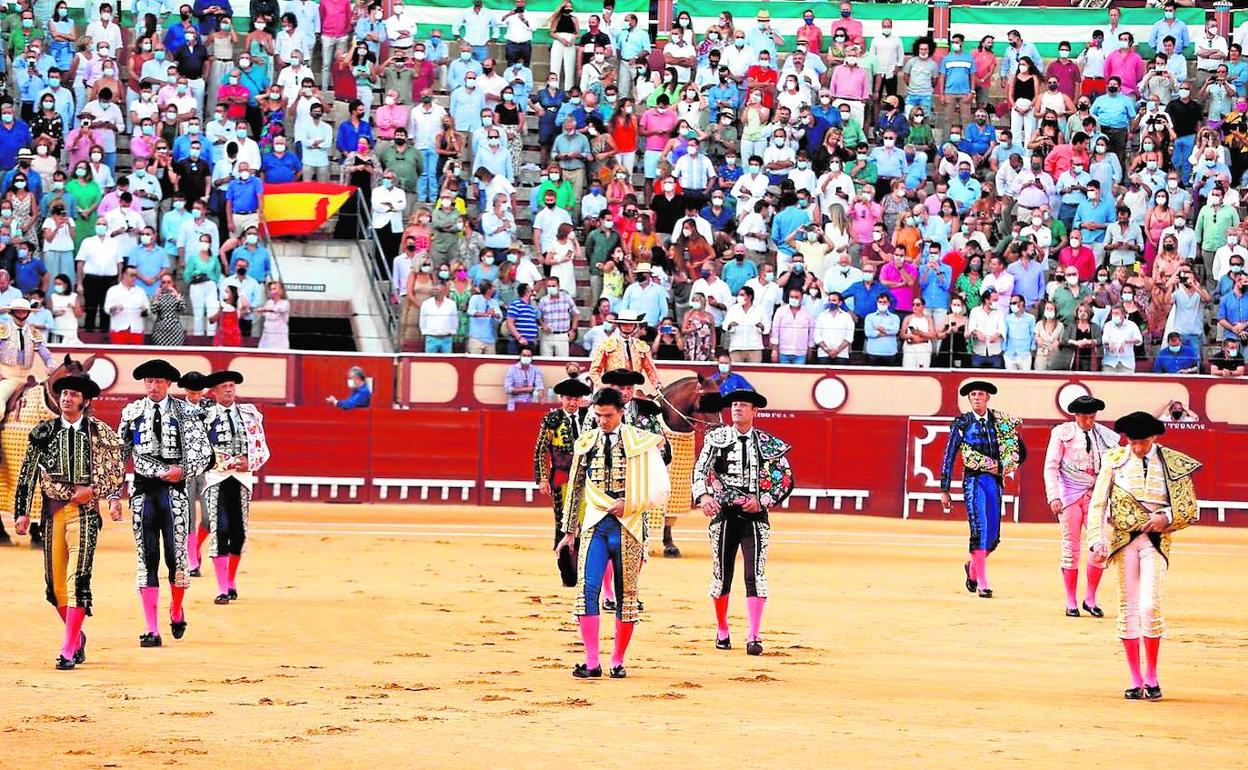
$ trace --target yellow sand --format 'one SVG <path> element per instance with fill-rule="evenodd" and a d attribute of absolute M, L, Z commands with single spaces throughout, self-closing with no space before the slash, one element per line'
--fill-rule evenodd
<path fill-rule="evenodd" d="M 1114 577 L 1108 572 L 1100 593 L 1112 617 L 1065 619 L 1056 526 L 1005 525 L 1003 545 L 990 563 L 997 599 L 983 601 L 963 591 L 964 524 L 785 514 L 775 515 L 763 657 L 747 658 L 741 585 L 733 601 L 733 652 L 714 650 L 704 522 L 685 516 L 676 535 L 686 558 L 652 561 L 642 576 L 647 611 L 629 653 L 629 679 L 579 682 L 569 676 L 581 648 L 549 550 L 549 514 L 471 507 L 257 505 L 236 604 L 216 608 L 210 566 L 188 594 L 188 636 L 175 643 L 162 619 L 165 648 L 139 649 L 143 618 L 133 587 L 134 559 L 129 523 L 106 525 L 95 573 L 96 616 L 88 620 L 89 663 L 70 673 L 51 667 L 60 643 L 58 620 L 43 598 L 40 556 L 23 548 L 0 550 L 0 583 L 8 587 L 2 626 L 7 655 L 0 667 L 0 767 L 358 768 L 665 767 L 879 767 L 884 768 L 1081 767 L 1243 767 L 1247 717 L 1248 531 L 1196 527 L 1177 536 L 1166 593 L 1171 637 L 1162 647 L 1163 703 L 1125 703 L 1126 670 L 1113 631 Z M 603 622 L 603 660 L 610 653 L 609 622 Z"/>

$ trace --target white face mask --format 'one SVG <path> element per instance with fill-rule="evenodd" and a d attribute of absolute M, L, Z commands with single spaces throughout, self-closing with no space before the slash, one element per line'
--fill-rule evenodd
<path fill-rule="evenodd" d="M 356 387 L 354 382 L 350 377 L 347 381 L 347 388 L 353 391 L 355 387 Z"/>

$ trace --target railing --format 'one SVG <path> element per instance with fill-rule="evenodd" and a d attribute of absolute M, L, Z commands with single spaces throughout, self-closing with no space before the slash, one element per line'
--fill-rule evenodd
<path fill-rule="evenodd" d="M 361 192 L 358 188 L 354 194 L 357 209 L 356 228 L 357 238 L 352 242 L 363 261 L 366 272 L 370 277 L 370 287 L 383 316 L 389 340 L 394 344 L 397 351 L 400 347 L 398 309 L 390 300 L 391 296 L 397 289 L 393 284 L 393 276 L 390 263 L 386 257 L 372 225 L 371 210 Z"/>

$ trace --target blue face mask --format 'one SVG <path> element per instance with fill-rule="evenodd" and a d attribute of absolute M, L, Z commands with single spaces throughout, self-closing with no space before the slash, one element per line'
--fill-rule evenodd
<path fill-rule="evenodd" d="M 971 172 L 967 171 L 959 171 L 959 179 L 964 182 L 968 181 L 971 177 Z"/>
<path fill-rule="evenodd" d="M 1181 344 L 1179 345 L 1169 345 L 1168 348 L 1172 353 L 1177 353 L 1181 351 Z"/>

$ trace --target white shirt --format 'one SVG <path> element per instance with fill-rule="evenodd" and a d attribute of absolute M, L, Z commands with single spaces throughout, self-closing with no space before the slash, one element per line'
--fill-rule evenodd
<path fill-rule="evenodd" d="M 703 278 L 699 278 L 692 285 L 689 296 L 691 297 L 696 294 L 703 294 L 708 300 L 707 310 L 713 317 L 715 324 L 722 324 L 725 318 L 726 311 L 710 305 L 709 300 L 713 299 L 727 308 L 734 304 L 734 297 L 726 281 L 717 278 L 713 283 Z"/>
<path fill-rule="evenodd" d="M 826 214 L 830 213 L 831 207 L 838 204 L 847 213 L 849 202 L 854 198 L 854 187 L 852 177 L 848 174 L 840 172 L 833 176 L 829 172 L 818 180 L 818 186 L 822 186 L 825 180 L 828 182 L 826 188 L 821 189 L 818 193 L 822 211 Z"/>
<path fill-rule="evenodd" d="M 669 54 L 675 58 L 696 58 L 696 49 L 686 41 L 682 39 L 682 41 L 679 45 L 669 42 L 664 49 L 664 54 Z M 691 68 L 682 66 L 673 65 L 676 72 L 676 78 L 678 83 L 685 83 L 690 80 L 692 73 Z"/>
<path fill-rule="evenodd" d="M 530 257 L 526 256 L 521 258 L 517 264 L 515 280 L 517 284 L 523 283 L 531 286 L 535 286 L 543 280 L 543 275 L 542 271 L 533 261 Z"/>
<path fill-rule="evenodd" d="M 826 292 L 836 292 L 842 294 L 852 285 L 862 280 L 862 271 L 851 264 L 845 265 L 834 264 L 825 273 L 823 277 L 823 285 Z"/>
<path fill-rule="evenodd" d="M 971 338 L 971 344 L 974 354 L 983 356 L 997 355 L 1002 352 L 1006 330 L 1005 321 L 1005 315 L 1000 309 L 994 308 L 989 311 L 985 309 L 985 305 L 981 304 L 972 310 L 969 317 L 966 334 L 969 339 L 975 331 L 981 332 L 989 337 L 996 335 L 997 339 L 991 342 Z"/>
<path fill-rule="evenodd" d="M 416 10 L 400 5 L 395 9 L 404 11 L 388 17 L 384 22 L 387 38 L 393 48 L 410 49 L 415 43 L 417 27 Z"/>
<path fill-rule="evenodd" d="M 729 339 L 728 346 L 729 351 L 763 350 L 763 335 L 769 331 L 770 315 L 764 314 L 757 305 L 753 305 L 747 310 L 739 303 L 731 306 L 725 317 L 722 325 Z"/>
<path fill-rule="evenodd" d="M 144 312 L 149 308 L 149 301 L 146 292 L 136 284 L 128 288 L 119 282 L 109 288 L 104 299 L 104 307 L 110 315 L 110 331 L 144 333 Z"/>
<path fill-rule="evenodd" d="M 113 237 L 117 249 L 123 256 L 128 255 L 137 243 L 137 232 L 146 226 L 141 214 L 128 208 L 116 208 L 109 211 L 104 217 L 109 233 L 113 233 L 120 229 L 128 228 L 134 232 L 124 232 Z"/>
<path fill-rule="evenodd" d="M 1185 260 L 1195 259 L 1197 243 L 1194 228 L 1186 223 L 1184 228 L 1180 230 L 1172 226 L 1163 229 L 1158 242 L 1164 241 L 1167 235 L 1172 235 L 1176 238 L 1178 255 Z"/>
<path fill-rule="evenodd" d="M 442 120 L 447 114 L 443 106 L 431 102 L 426 112 L 426 105 L 420 103 L 411 109 L 409 123 L 409 133 L 414 149 L 434 149 L 436 138 L 441 130 Z"/>
<path fill-rule="evenodd" d="M 1210 270 L 1212 279 L 1215 283 L 1221 280 L 1221 278 L 1228 274 L 1230 269 L 1230 258 L 1234 255 L 1238 254 L 1248 262 L 1248 249 L 1240 245 L 1232 246 L 1228 244 L 1219 248 L 1215 253 Z"/>
<path fill-rule="evenodd" d="M 768 230 L 766 221 L 759 212 L 750 212 L 742 217 L 738 229 L 738 234 L 742 237 L 743 243 L 748 250 L 761 253 L 768 251 Z"/>
<path fill-rule="evenodd" d="M 1229 50 L 1226 38 L 1217 34 L 1211 41 L 1206 35 L 1192 40 L 1194 47 L 1197 52 L 1197 69 L 1204 72 L 1214 72 L 1220 64 L 1225 63 Z M 1212 50 L 1223 54 L 1221 59 L 1202 56 L 1198 55 L 1201 50 Z"/>
<path fill-rule="evenodd" d="M 1110 320 L 1103 326 L 1102 343 L 1104 348 L 1103 365 L 1115 365 L 1122 364 L 1134 368 L 1134 345 L 1142 343 L 1142 335 L 1137 325 L 1129 320 L 1124 320 L 1121 327 Z"/>
<path fill-rule="evenodd" d="M 276 78 L 276 83 L 282 90 L 284 97 L 291 105 L 299 94 L 303 78 L 310 77 L 315 81 L 317 77 L 306 64 L 302 63 L 297 67 L 290 65 L 284 67 Z M 303 29 L 301 21 L 299 29 Z"/>
<path fill-rule="evenodd" d="M 420 306 L 420 330 L 423 335 L 437 337 L 454 335 L 458 329 L 459 321 L 458 309 L 454 301 L 447 297 L 439 304 L 436 297 L 429 297 Z"/>
<path fill-rule="evenodd" d="M 567 211 L 558 207 L 551 209 L 542 207 L 532 221 L 532 228 L 541 231 L 540 249 L 543 254 L 551 250 L 556 240 L 559 226 L 563 223 L 572 224 L 571 218 Z"/>
<path fill-rule="evenodd" d="M 754 213 L 753 208 L 755 202 L 763 197 L 770 182 L 766 174 L 761 173 L 756 176 L 747 172 L 741 175 L 734 184 L 730 194 L 738 200 L 737 215 L 739 220 L 746 216 Z"/>
<path fill-rule="evenodd" d="M 65 251 L 72 252 L 74 248 L 74 225 L 73 220 L 68 218 L 59 227 L 53 217 L 46 217 L 42 224 L 42 229 L 53 229 L 53 238 L 45 240 L 44 247 L 46 251 Z"/>
<path fill-rule="evenodd" d="M 115 130 L 100 130 L 100 145 L 105 153 L 116 153 L 116 133 L 125 130 L 125 122 L 123 114 L 115 102 L 111 102 L 106 106 L 96 99 L 84 106 L 83 112 L 90 113 L 96 123 L 104 122 L 111 123 L 115 126 Z"/>
<path fill-rule="evenodd" d="M 119 250 L 115 239 L 107 236 L 92 236 L 83 239 L 74 261 L 84 263 L 84 274 L 99 276 L 116 276 L 123 257 Z"/>
<path fill-rule="evenodd" d="M 891 77 L 895 74 L 895 70 L 902 65 L 904 58 L 904 52 L 900 39 L 895 35 L 887 37 L 879 34 L 873 38 L 870 47 L 870 55 L 876 60 L 876 71 L 886 77 Z"/>
<path fill-rule="evenodd" d="M 291 13 L 295 16 L 297 23 L 296 29 L 305 36 L 307 40 L 308 50 L 312 50 L 316 36 L 320 31 L 319 3 L 308 0 L 289 0 L 281 4 L 282 13 Z"/>
<path fill-rule="evenodd" d="M 836 355 L 836 360 L 848 360 L 855 330 L 852 314 L 842 310 L 835 311 L 825 310 L 816 317 L 813 338 L 814 343 L 820 355 L 826 355 L 844 342 L 850 343 Z M 819 347 L 822 345 L 827 347 L 826 351 Z"/>
<path fill-rule="evenodd" d="M 711 178 L 715 176 L 715 170 L 710 160 L 701 154 L 695 155 L 686 154 L 679 159 L 675 165 L 673 173 L 683 190 L 705 190 Z"/>
<path fill-rule="evenodd" d="M 373 227 L 377 229 L 390 225 L 392 230 L 397 233 L 404 229 L 403 216 L 407 201 L 406 193 L 396 185 L 388 190 L 380 185 L 373 190 L 371 206 L 372 210 Z"/>
<path fill-rule="evenodd" d="M 776 308 L 784 302 L 780 287 L 773 280 L 764 285 L 758 278 L 752 278 L 744 284 L 755 291 L 754 306 L 759 308 L 765 315 L 769 319 L 773 317 Z"/>
<path fill-rule="evenodd" d="M 523 13 L 511 13 L 503 23 L 506 29 L 505 36 L 505 41 L 513 43 L 522 43 L 531 42 L 533 35 L 532 28 L 525 14 Z"/>

